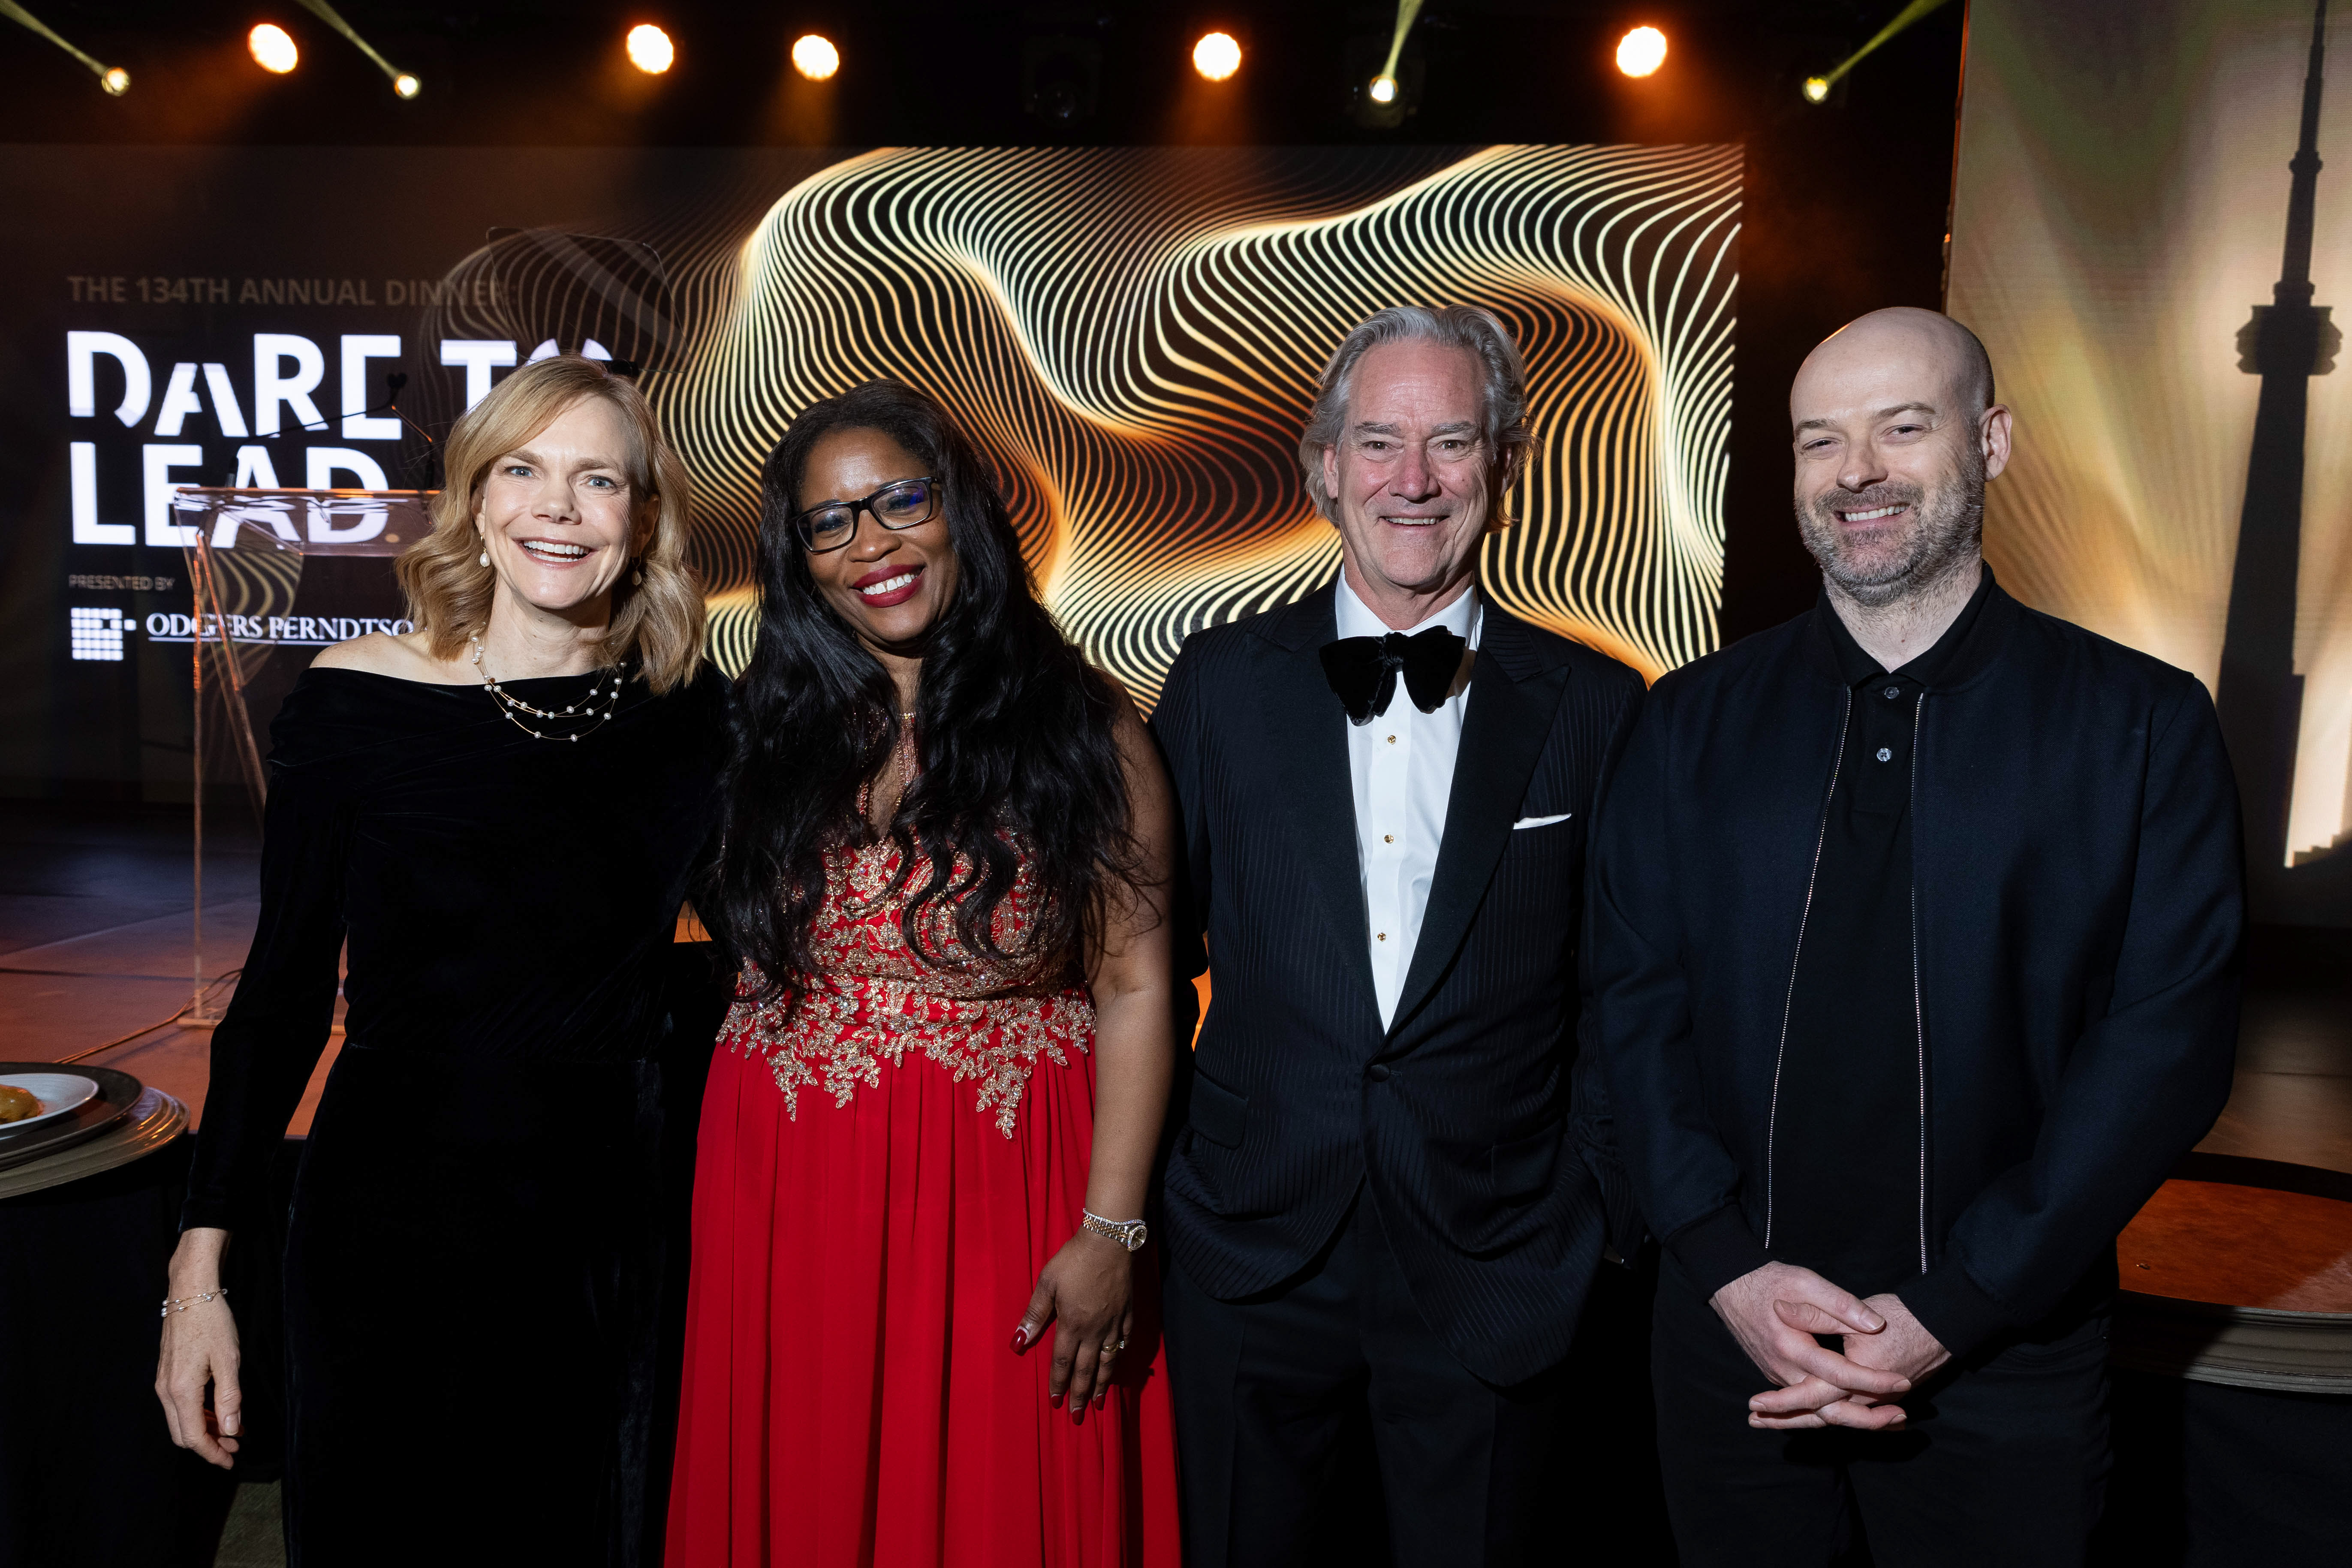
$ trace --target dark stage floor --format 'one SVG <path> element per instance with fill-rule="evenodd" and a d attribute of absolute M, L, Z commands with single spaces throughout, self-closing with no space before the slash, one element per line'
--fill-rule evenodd
<path fill-rule="evenodd" d="M 58 1059 L 173 1016 L 194 994 L 194 945 L 191 820 L 188 808 L 0 801 L 0 1047 L 10 1059 Z M 259 839 L 246 806 L 234 803 L 208 811 L 203 940 L 208 978 L 241 964 L 257 918 Z M 90 1059 L 136 1076 L 199 1110 L 207 1077 L 208 1029 L 176 1025 L 144 1035 Z M 293 1131 L 305 1132 L 317 1091 L 315 1080 Z M 211 993 L 215 1009 L 231 993 L 225 984 Z"/>

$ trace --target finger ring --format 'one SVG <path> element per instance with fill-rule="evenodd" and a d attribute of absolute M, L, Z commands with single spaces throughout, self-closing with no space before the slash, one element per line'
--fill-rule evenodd
<path fill-rule="evenodd" d="M 1106 1343 L 1099 1352 L 1099 1355 L 1104 1359 L 1108 1359 L 1118 1354 L 1122 1346 Z"/>

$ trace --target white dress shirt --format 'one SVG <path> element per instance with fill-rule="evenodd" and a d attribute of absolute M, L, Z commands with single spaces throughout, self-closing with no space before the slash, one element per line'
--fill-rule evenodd
<path fill-rule="evenodd" d="M 1468 692 L 1467 683 L 1426 715 L 1414 705 L 1400 672 L 1389 708 L 1366 725 L 1355 725 L 1340 711 L 1335 721 L 1347 728 L 1371 973 L 1382 1026 L 1391 1026 L 1422 926 L 1444 832 Z M 1469 586 L 1449 605 L 1408 630 L 1408 635 L 1442 626 L 1476 648 L 1484 615 L 1475 586 Z M 1383 637 L 1391 630 L 1349 587 L 1343 571 L 1336 593 L 1337 637 Z"/>

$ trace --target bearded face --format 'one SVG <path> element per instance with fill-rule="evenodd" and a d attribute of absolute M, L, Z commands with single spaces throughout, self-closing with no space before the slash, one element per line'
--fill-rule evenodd
<path fill-rule="evenodd" d="M 1987 468 L 1974 437 L 1958 444 L 1958 461 L 1929 487 L 1892 476 L 1854 490 L 1838 487 L 1796 503 L 1796 514 L 1805 545 L 1830 580 L 1859 605 L 1875 606 L 1897 600 L 1975 556 L 1980 544 Z"/>

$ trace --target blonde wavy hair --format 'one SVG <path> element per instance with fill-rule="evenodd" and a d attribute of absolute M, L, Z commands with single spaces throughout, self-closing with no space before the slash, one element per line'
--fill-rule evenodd
<path fill-rule="evenodd" d="M 469 637 L 486 627 L 497 584 L 493 569 L 482 564 L 475 517 L 490 468 L 499 458 L 525 445 L 576 402 L 600 398 L 619 413 L 629 441 L 624 459 L 633 500 L 652 504 L 649 522 L 642 512 L 629 546 L 638 583 L 625 574 L 614 583 L 612 616 L 599 655 L 609 665 L 637 654 L 649 689 L 660 694 L 691 679 L 704 653 L 706 612 L 699 584 L 687 562 L 691 484 L 686 468 L 664 437 L 641 392 L 593 360 L 567 353 L 540 361 L 515 371 L 457 421 L 443 447 L 445 485 L 432 501 L 433 530 L 401 554 L 395 568 L 413 621 L 436 658 L 453 659 Z"/>

